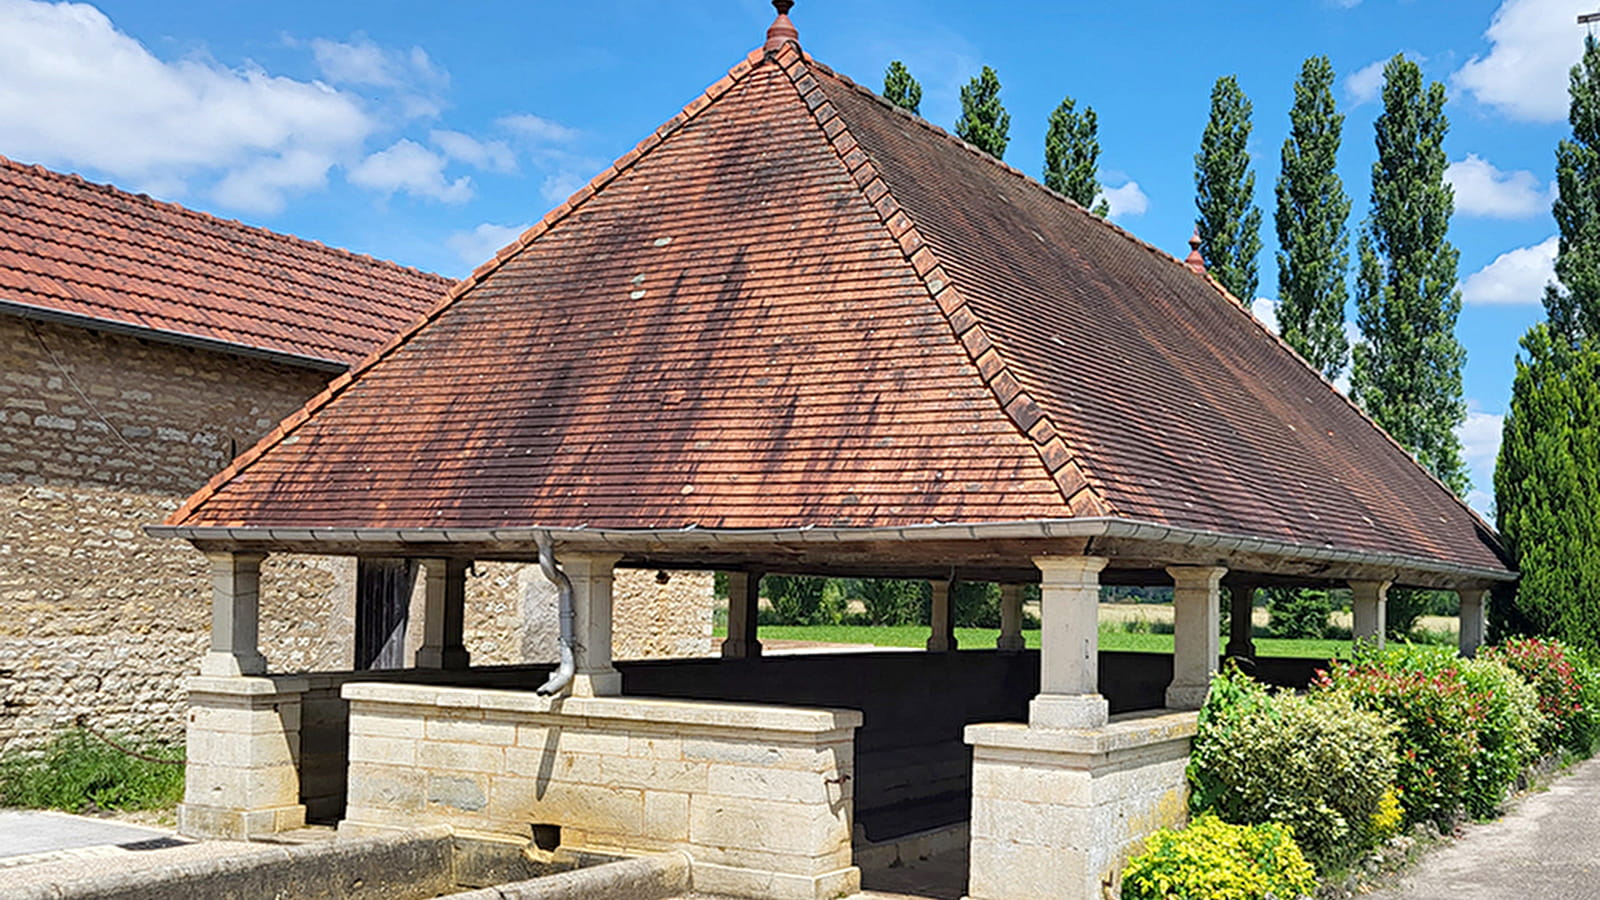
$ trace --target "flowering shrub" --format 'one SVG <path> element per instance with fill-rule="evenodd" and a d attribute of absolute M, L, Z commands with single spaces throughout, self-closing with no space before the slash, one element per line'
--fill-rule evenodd
<path fill-rule="evenodd" d="M 1472 758 L 1478 748 L 1473 719 L 1473 699 L 1459 676 L 1454 657 L 1424 647 L 1401 647 L 1382 652 L 1360 652 L 1353 661 L 1336 663 L 1313 680 L 1314 693 L 1342 693 L 1358 707 L 1383 713 L 1399 726 L 1399 762 L 1397 776 L 1408 824 L 1431 820 L 1446 828 L 1464 803 Z"/>
<path fill-rule="evenodd" d="M 1358 707 L 1385 712 L 1400 726 L 1399 782 L 1409 822 L 1431 820 L 1445 828 L 1460 809 L 1478 818 L 1493 815 L 1522 768 L 1533 758 L 1539 717 L 1535 692 L 1514 672 L 1495 660 L 1461 660 L 1449 648 L 1402 645 L 1379 652 L 1360 652 L 1355 659 L 1320 674 L 1312 687 L 1323 693 L 1346 693 Z"/>
<path fill-rule="evenodd" d="M 1315 886 L 1315 873 L 1294 841 L 1290 827 L 1273 824 L 1245 826 L 1227 824 L 1214 816 L 1200 816 L 1182 830 L 1162 829 L 1146 838 L 1146 852 L 1132 859 L 1123 874 L 1122 900 L 1257 900 L 1269 896 L 1287 900 L 1308 894 Z"/>
<path fill-rule="evenodd" d="M 1286 691 L 1274 692 L 1235 670 L 1216 676 L 1201 714 L 1188 768 L 1193 813 L 1213 812 L 1225 821 L 1240 824 L 1278 822 L 1292 826 L 1296 841 L 1310 860 L 1324 868 L 1340 865 L 1394 832 L 1387 818 L 1400 816 L 1398 805 L 1384 807 L 1386 795 L 1393 804 L 1397 762 L 1393 727 L 1378 712 L 1357 708 L 1347 694 L 1329 693 L 1312 698 Z"/>
<path fill-rule="evenodd" d="M 1536 690 L 1542 721 L 1536 737 L 1539 750 L 1547 755 L 1565 747 L 1581 755 L 1588 755 L 1593 743 L 1595 710 L 1583 702 L 1584 686 L 1579 677 L 1580 671 L 1586 668 L 1584 661 L 1558 640 L 1534 638 L 1510 638 L 1500 645 L 1482 651 L 1480 658 L 1500 662 L 1524 678 Z"/>

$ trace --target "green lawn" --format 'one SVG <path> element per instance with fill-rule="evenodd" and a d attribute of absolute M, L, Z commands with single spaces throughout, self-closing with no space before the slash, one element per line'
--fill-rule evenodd
<path fill-rule="evenodd" d="M 757 630 L 760 639 L 872 645 L 882 647 L 924 647 L 929 633 L 927 626 L 763 626 Z M 1350 641 L 1328 640 L 1297 640 L 1257 638 L 1255 642 L 1259 656 L 1313 658 L 1327 658 L 1349 656 Z M 1173 635 L 1141 634 L 1102 629 L 1098 638 L 1102 650 L 1162 653 L 1172 653 Z M 998 634 L 997 629 L 957 628 L 956 635 L 958 646 L 971 649 L 993 647 Z M 1028 647 L 1038 648 L 1040 632 L 1036 630 L 1025 630 L 1023 635 Z M 717 625 L 715 635 L 725 637 L 725 628 Z"/>

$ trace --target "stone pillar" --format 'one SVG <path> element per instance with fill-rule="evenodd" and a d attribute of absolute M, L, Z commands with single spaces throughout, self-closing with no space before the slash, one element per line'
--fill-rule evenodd
<path fill-rule="evenodd" d="M 207 838 L 246 839 L 304 827 L 305 807 L 301 804 L 299 774 L 301 696 L 309 683 L 300 677 L 200 677 L 189 680 L 189 718 L 186 737 L 187 759 L 185 797 L 178 810 L 179 831 L 185 835 Z"/>
<path fill-rule="evenodd" d="M 926 644 L 928 651 L 943 652 L 953 651 L 958 648 L 954 633 L 954 613 L 950 595 L 954 582 L 942 581 L 931 582 L 932 594 L 930 619 L 932 632 Z"/>
<path fill-rule="evenodd" d="M 1240 583 L 1230 586 L 1230 637 L 1225 653 L 1227 657 L 1255 660 L 1256 648 L 1253 642 L 1253 610 L 1256 585 Z"/>
<path fill-rule="evenodd" d="M 1080 556 L 1045 556 L 1033 558 L 1041 573 L 1041 693 L 1030 702 L 1029 721 L 1030 727 L 1068 729 L 1098 728 L 1108 722 L 1108 702 L 1098 693 L 1098 629 L 1099 573 L 1109 561 L 1105 558 Z"/>
<path fill-rule="evenodd" d="M 1461 656 L 1474 657 L 1485 639 L 1487 622 L 1487 589 L 1459 589 L 1457 593 L 1460 601 L 1459 624 L 1459 648 Z"/>
<path fill-rule="evenodd" d="M 1221 567 L 1173 566 L 1166 569 L 1174 582 L 1174 677 L 1165 694 L 1165 705 L 1171 709 L 1200 709 L 1209 690 L 1211 676 L 1218 666 L 1220 618 L 1220 581 L 1227 570 Z"/>
<path fill-rule="evenodd" d="M 423 642 L 415 654 L 415 667 L 421 669 L 463 670 L 470 666 L 470 656 L 463 643 L 464 633 L 465 578 L 471 561 L 453 559 L 429 559 L 421 561 L 425 571 L 425 602 L 423 620 Z"/>
<path fill-rule="evenodd" d="M 1022 586 L 1014 584 L 1002 585 L 1000 610 L 1001 614 L 1001 629 L 996 644 L 997 649 L 1003 652 L 1019 652 L 1025 649 L 1025 642 L 1022 636 Z"/>
<path fill-rule="evenodd" d="M 1350 581 L 1349 585 L 1352 593 L 1352 635 L 1354 640 L 1381 649 L 1385 646 L 1386 618 L 1386 599 L 1390 583 L 1382 581 Z"/>
<path fill-rule="evenodd" d="M 755 658 L 761 656 L 761 645 L 757 637 L 760 572 L 728 572 L 727 576 L 728 582 L 728 612 L 727 635 L 722 644 L 721 655 L 725 658 Z"/>
<path fill-rule="evenodd" d="M 212 620 L 210 649 L 202 660 L 200 669 L 202 676 L 231 677 L 266 674 L 268 663 L 258 648 L 259 594 L 260 565 L 267 554 L 218 552 L 205 554 L 210 563 L 212 586 Z"/>
<path fill-rule="evenodd" d="M 568 553 L 559 558 L 559 563 L 573 585 L 575 658 L 576 673 L 571 686 L 572 696 L 589 697 L 621 694 L 621 674 L 612 666 L 612 626 L 613 576 L 615 564 L 622 557 L 618 554 L 598 554 Z"/>

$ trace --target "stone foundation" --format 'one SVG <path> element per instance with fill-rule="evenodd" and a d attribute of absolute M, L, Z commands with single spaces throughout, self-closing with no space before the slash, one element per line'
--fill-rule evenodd
<path fill-rule="evenodd" d="M 300 751 L 301 697 L 307 686 L 303 678 L 283 677 L 200 677 L 189 679 L 189 717 L 185 798 L 178 810 L 179 830 L 184 834 L 213 838 L 246 839 L 304 827 L 306 808 L 301 804 L 297 765 Z"/>
<path fill-rule="evenodd" d="M 859 888 L 859 871 L 852 863 L 851 828 L 854 732 L 863 719 L 854 711 L 770 707 L 622 697 L 548 699 L 524 692 L 353 682 L 342 689 L 350 705 L 350 799 L 341 831 L 355 832 L 443 823 L 464 832 L 528 842 L 535 826 L 559 826 L 562 848 L 619 854 L 681 849 L 693 858 L 695 890 L 729 896 L 817 900 L 851 894 Z"/>
<path fill-rule="evenodd" d="M 1186 822 L 1188 789 L 1185 774 L 1198 714 L 1160 711 L 1115 717 L 1108 725 L 1096 729 L 1054 730 L 1019 724 L 968 725 L 964 736 L 973 749 L 973 778 L 969 894 L 970 900 L 1096 900 L 1118 894 L 1121 869 L 1149 832 Z"/>

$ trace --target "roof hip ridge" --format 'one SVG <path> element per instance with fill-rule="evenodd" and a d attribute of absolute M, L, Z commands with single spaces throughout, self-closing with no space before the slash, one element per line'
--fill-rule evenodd
<path fill-rule="evenodd" d="M 375 366 L 387 358 L 517 254 L 587 202 L 597 191 L 630 169 L 671 135 L 712 105 L 761 64 L 775 56 L 758 49 L 750 53 L 671 118 L 571 195 L 466 277 L 455 283 L 431 309 L 332 381 L 323 389 L 213 476 L 162 522 L 165 526 L 180 526 L 229 482 L 286 439 L 317 412 L 326 406 Z"/>
<path fill-rule="evenodd" d="M 1096 479 L 1041 407 L 1031 397 L 974 314 L 910 214 L 900 204 L 870 158 L 853 135 L 848 123 L 808 69 L 813 65 L 849 87 L 871 94 L 787 44 L 775 56 L 853 180 L 913 269 L 997 404 L 1038 456 L 1041 465 L 1054 482 L 1066 508 L 1075 516 L 1116 516 Z"/>

